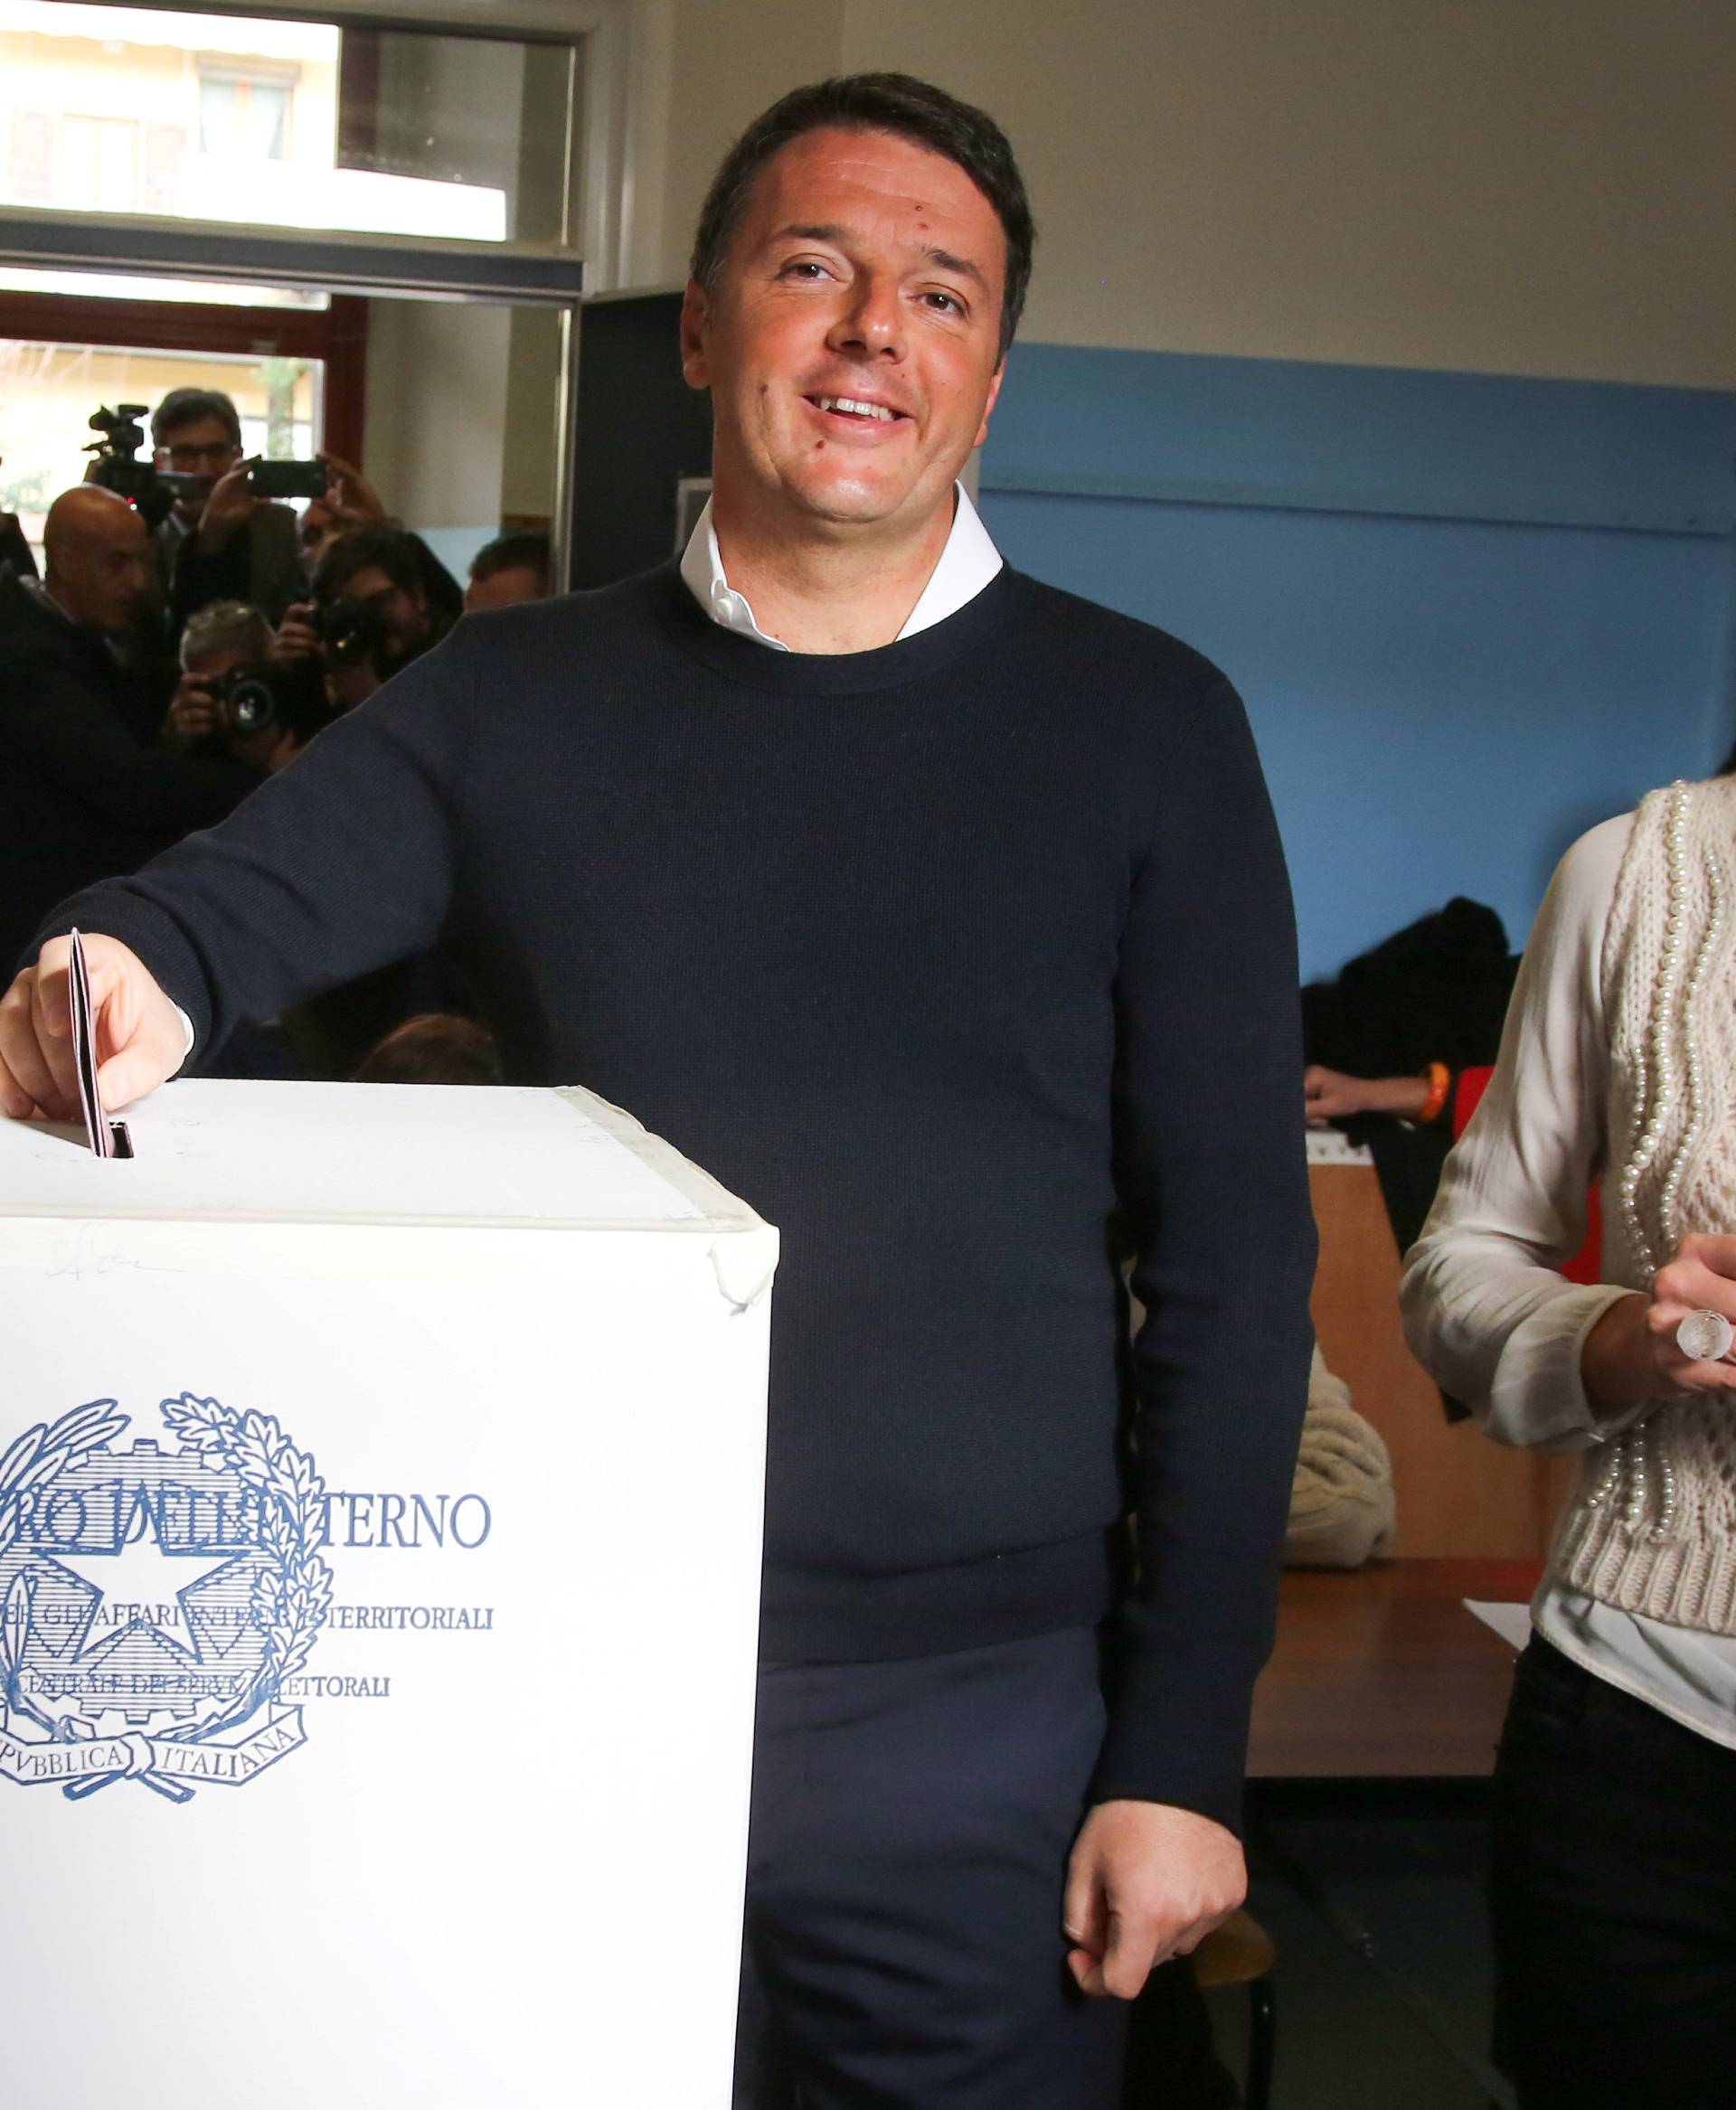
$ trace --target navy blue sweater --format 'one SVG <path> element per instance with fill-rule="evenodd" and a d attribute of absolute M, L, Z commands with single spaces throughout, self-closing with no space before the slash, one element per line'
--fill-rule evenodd
<path fill-rule="evenodd" d="M 1281 850 L 1241 703 L 1212 665 L 1165 634 L 1008 571 L 939 626 L 878 651 L 835 657 L 778 654 L 710 624 L 669 567 L 612 589 L 471 619 L 213 829 L 56 913 L 127 941 L 193 1019 L 202 1042 L 402 955 L 444 947 L 478 993 L 514 1082 L 579 1082 L 623 1105 L 750 1201 L 784 1234 L 774 1305 L 763 1650 L 769 1660 L 848 1660 L 944 1652 L 1118 1615 L 1110 1728 L 1094 1793 L 1170 1801 L 1235 1823 L 1251 1684 L 1269 1645 L 1278 1559 L 1306 1387 L 1314 1239 L 1305 1170 L 1294 930 Z M 1129 1355 L 1117 1241 L 1150 1316 Z"/>

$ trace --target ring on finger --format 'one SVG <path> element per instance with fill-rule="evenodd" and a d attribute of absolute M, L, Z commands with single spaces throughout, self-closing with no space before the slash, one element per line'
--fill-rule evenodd
<path fill-rule="evenodd" d="M 1676 1344 L 1692 1361 L 1718 1361 L 1729 1359 L 1732 1344 L 1736 1342 L 1736 1327 L 1721 1313 L 1709 1309 L 1700 1309 L 1690 1313 L 1680 1322 L 1675 1331 Z"/>

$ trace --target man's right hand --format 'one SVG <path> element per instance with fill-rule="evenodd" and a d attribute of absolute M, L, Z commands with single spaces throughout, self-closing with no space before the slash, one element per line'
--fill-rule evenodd
<path fill-rule="evenodd" d="M 185 1032 L 180 1013 L 134 953 L 118 939 L 90 933 L 83 940 L 97 1027 L 99 1094 L 106 1112 L 118 1112 L 176 1074 L 185 1059 Z M 36 966 L 21 972 L 0 1002 L 0 1107 L 7 1116 L 77 1120 L 80 1107 L 71 1039 L 69 980 L 70 940 L 61 937 L 44 945 Z"/>
<path fill-rule="evenodd" d="M 316 626 L 318 608 L 313 600 L 295 603 L 288 609 L 273 637 L 269 655 L 272 659 L 286 663 L 320 661 L 323 657 L 323 644 Z"/>

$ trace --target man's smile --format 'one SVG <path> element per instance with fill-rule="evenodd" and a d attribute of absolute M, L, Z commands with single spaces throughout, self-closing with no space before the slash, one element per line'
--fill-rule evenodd
<path fill-rule="evenodd" d="M 868 397 L 818 392 L 804 395 L 803 400 L 824 425 L 832 431 L 863 440 L 878 441 L 911 421 L 909 414 L 886 402 Z"/>

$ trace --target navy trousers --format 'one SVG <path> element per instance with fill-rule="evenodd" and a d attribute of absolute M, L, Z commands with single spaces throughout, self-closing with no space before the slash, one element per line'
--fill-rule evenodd
<path fill-rule="evenodd" d="M 1536 1636 L 1522 1657 L 1496 1768 L 1493 1815 L 1493 1898 L 1496 1955 L 1496 2057 L 1512 2075 L 1523 2110 L 1707 2110 L 1736 2102 L 1736 1753 L 1585 1671 Z"/>
<path fill-rule="evenodd" d="M 760 1679 L 735 2110 L 1115 2110 L 1127 2016 L 1123 2003 L 1082 1999 L 1068 1979 L 1061 1924 L 1064 1878 L 1104 1726 L 1095 1634 L 1073 1631 L 936 1657 L 867 1664 L 765 1666 Z"/>

